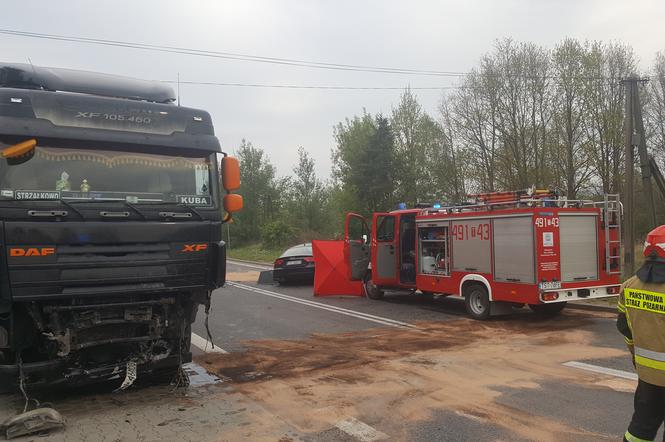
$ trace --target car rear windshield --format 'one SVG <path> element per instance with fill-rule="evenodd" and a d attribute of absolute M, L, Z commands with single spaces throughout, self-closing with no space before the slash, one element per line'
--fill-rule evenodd
<path fill-rule="evenodd" d="M 281 257 L 302 256 L 312 256 L 312 250 L 311 246 L 297 246 L 289 249 L 284 252 Z"/>

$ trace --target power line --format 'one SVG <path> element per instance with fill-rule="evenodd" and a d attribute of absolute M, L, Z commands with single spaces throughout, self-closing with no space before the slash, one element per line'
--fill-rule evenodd
<path fill-rule="evenodd" d="M 243 61 L 264 63 L 322 69 L 348 71 L 353 71 L 396 74 L 456 77 L 463 77 L 469 73 L 463 72 L 454 72 L 414 69 L 357 65 L 322 62 L 273 57 L 259 56 L 247 54 L 204 50 L 121 41 L 51 34 L 37 33 L 7 29 L 0 29 L 0 34 L 23 37 L 72 42 L 106 46 L 120 47 L 170 53 Z"/>
<path fill-rule="evenodd" d="M 231 87 L 266 88 L 293 89 L 333 90 L 403 90 L 407 89 L 416 90 L 438 90 L 459 89 L 466 88 L 463 86 L 432 86 L 420 87 L 406 86 L 396 87 L 350 86 L 320 85 L 299 85 L 277 84 L 232 83 L 218 82 L 185 81 L 180 80 L 178 84 L 185 85 L 193 85 Z M 178 82 L 174 80 L 160 80 L 160 82 L 172 84 L 177 84 Z"/>
<path fill-rule="evenodd" d="M 347 64 L 263 56 L 230 52 L 215 51 L 169 46 L 113 40 L 40 33 L 8 29 L 0 29 L 0 34 L 13 36 L 106 46 L 127 48 L 166 53 L 170 53 L 230 60 L 252 62 L 330 70 L 392 74 L 428 76 L 449 77 L 464 77 L 472 75 L 483 77 L 554 80 L 563 79 L 563 76 L 551 75 L 545 75 L 498 73 L 486 73 L 403 68 Z M 611 81 L 617 81 L 620 79 L 603 76 L 571 76 L 567 79 Z"/>
<path fill-rule="evenodd" d="M 564 76 L 554 75 L 545 75 L 498 73 L 485 73 L 401 68 L 333 63 L 284 58 L 261 56 L 230 52 L 213 51 L 179 47 L 148 44 L 123 41 L 39 33 L 8 29 L 0 29 L 0 33 L 11 36 L 43 39 L 97 45 L 119 47 L 151 51 L 241 61 L 265 63 L 309 68 L 348 71 L 411 75 L 417 75 L 447 77 L 457 77 L 476 76 L 488 78 L 516 78 L 536 80 L 563 80 Z M 600 76 L 567 76 L 568 80 L 602 81 L 617 82 L 619 78 Z M 325 87 L 316 87 L 320 89 L 325 89 Z M 341 89 L 352 89 L 346 87 Z"/>

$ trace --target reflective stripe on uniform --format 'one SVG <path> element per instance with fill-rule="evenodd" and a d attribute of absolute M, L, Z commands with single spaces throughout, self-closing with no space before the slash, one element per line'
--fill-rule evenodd
<path fill-rule="evenodd" d="M 661 314 L 665 314 L 665 294 L 661 293 L 635 289 L 624 289 L 625 302 L 624 305 L 627 308 L 633 308 Z"/>
<path fill-rule="evenodd" d="M 651 442 L 654 440 L 650 440 L 639 438 L 626 431 L 624 438 L 629 442 Z"/>
<path fill-rule="evenodd" d="M 621 313 L 625 313 L 625 306 L 623 304 L 619 303 L 618 302 L 617 307 L 618 311 Z"/>
<path fill-rule="evenodd" d="M 661 362 L 665 362 L 665 353 L 661 352 L 658 352 L 650 350 L 635 346 L 635 354 L 649 359 Z"/>
<path fill-rule="evenodd" d="M 639 355 L 635 355 L 635 360 L 636 364 L 646 367 L 651 368 L 656 370 L 665 371 L 665 362 L 650 359 Z"/>
<path fill-rule="evenodd" d="M 631 339 L 627 337 L 624 336 L 624 341 L 625 339 L 626 344 L 630 345 L 634 345 L 634 343 L 633 339 Z"/>

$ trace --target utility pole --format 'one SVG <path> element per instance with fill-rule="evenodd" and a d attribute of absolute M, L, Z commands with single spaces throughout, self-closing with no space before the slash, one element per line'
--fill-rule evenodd
<path fill-rule="evenodd" d="M 633 107 L 635 135 L 637 139 L 633 141 L 633 144 L 638 146 L 643 187 L 647 201 L 650 207 L 651 223 L 651 230 L 657 226 L 656 212 L 654 200 L 653 189 L 651 180 L 652 172 L 646 145 L 646 135 L 645 133 L 638 87 L 638 82 L 642 83 L 649 80 L 641 79 L 635 83 L 633 91 Z"/>
<path fill-rule="evenodd" d="M 624 135 L 625 155 L 625 169 L 624 206 L 624 236 L 623 240 L 624 246 L 624 275 L 632 275 L 634 272 L 634 244 L 635 246 L 633 215 L 634 176 L 633 157 L 634 159 L 633 138 L 633 93 L 637 82 L 632 78 L 623 81 L 625 88 Z"/>
<path fill-rule="evenodd" d="M 645 83 L 649 79 L 643 79 L 633 76 L 622 81 L 626 88 L 625 95 L 624 137 L 626 169 L 625 173 L 626 181 L 624 193 L 624 263 L 624 273 L 628 276 L 633 274 L 635 265 L 634 257 L 635 241 L 634 218 L 634 146 L 637 145 L 640 159 L 640 165 L 643 188 L 650 210 L 652 227 L 656 226 L 656 215 L 651 178 L 652 166 L 647 152 L 645 134 L 638 88 L 638 83 Z"/>

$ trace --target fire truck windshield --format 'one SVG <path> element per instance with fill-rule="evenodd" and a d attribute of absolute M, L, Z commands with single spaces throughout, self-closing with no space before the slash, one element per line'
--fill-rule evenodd
<path fill-rule="evenodd" d="M 0 198 L 6 200 L 115 200 L 138 204 L 163 201 L 182 203 L 195 206 L 213 206 L 210 185 L 211 164 L 215 164 L 214 157 L 195 157 L 173 156 L 121 151 L 59 147 L 37 146 L 32 157 L 26 161 L 16 163 L 0 160 Z M 0 142 L 0 150 L 8 146 Z"/>

